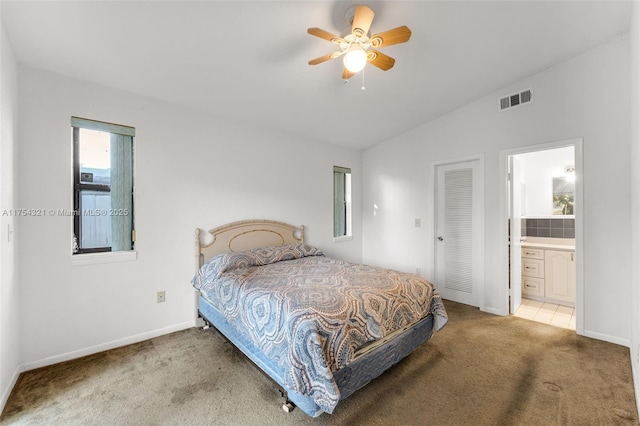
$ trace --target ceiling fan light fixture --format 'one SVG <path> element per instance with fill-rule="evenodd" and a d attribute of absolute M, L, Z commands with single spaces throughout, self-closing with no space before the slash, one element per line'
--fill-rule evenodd
<path fill-rule="evenodd" d="M 349 51 L 345 54 L 343 60 L 345 68 L 354 73 L 361 71 L 365 67 L 367 60 L 367 53 L 358 45 L 351 47 Z"/>
<path fill-rule="evenodd" d="M 385 72 L 394 66 L 395 59 L 377 50 L 383 47 L 407 42 L 411 35 L 411 30 L 405 25 L 369 36 L 369 32 L 375 13 L 369 6 L 356 4 L 349 7 L 345 16 L 349 25 L 351 25 L 351 32 L 343 37 L 331 33 L 316 27 L 308 28 L 306 33 L 331 42 L 340 46 L 340 50 L 308 61 L 309 65 L 316 65 L 342 56 L 344 65 L 342 73 L 342 79 L 347 80 L 364 69 L 368 62 Z M 372 46 L 376 50 L 369 50 Z"/>

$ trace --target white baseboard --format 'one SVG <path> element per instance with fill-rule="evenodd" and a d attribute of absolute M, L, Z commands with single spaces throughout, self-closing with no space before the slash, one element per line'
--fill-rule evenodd
<path fill-rule="evenodd" d="M 488 307 L 484 306 L 486 307 L 480 308 L 481 311 L 485 312 L 499 316 L 504 316 L 506 315 L 499 310 L 500 309 Z"/>
<path fill-rule="evenodd" d="M 6 388 L 3 392 L 0 401 L 0 413 L 2 413 L 10 395 L 17 381 L 20 374 L 24 371 L 23 366 L 18 365 Z"/>
<path fill-rule="evenodd" d="M 640 352 L 640 347 L 638 347 L 637 352 L 631 349 L 630 354 L 631 359 L 632 375 L 635 393 L 636 403 L 639 419 L 640 417 Z"/>
<path fill-rule="evenodd" d="M 588 330 L 584 330 L 583 336 L 592 338 L 623 346 L 629 348 L 631 347 L 631 343 L 629 339 L 625 339 L 601 333 Z"/>
<path fill-rule="evenodd" d="M 23 371 L 27 371 L 70 360 L 123 346 L 139 342 L 196 326 L 195 320 L 192 320 L 160 329 L 155 330 L 101 344 L 66 353 L 49 357 L 39 360 L 26 363 L 21 366 Z"/>

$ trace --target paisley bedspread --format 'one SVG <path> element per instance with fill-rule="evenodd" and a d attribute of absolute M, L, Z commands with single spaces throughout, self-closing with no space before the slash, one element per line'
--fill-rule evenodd
<path fill-rule="evenodd" d="M 193 284 L 241 333 L 258 347 L 272 360 L 281 365 L 286 373 L 285 381 L 290 388 L 310 397 L 326 412 L 331 413 L 340 398 L 340 392 L 333 378 L 333 372 L 348 364 L 353 358 L 355 351 L 366 344 L 413 323 L 431 313 L 434 317 L 434 327 L 437 332 L 447 323 L 447 315 L 438 292 L 431 283 L 419 276 L 361 264 L 356 264 L 325 257 L 322 252 L 305 243 L 286 246 L 268 247 L 241 253 L 232 253 L 215 257 L 205 264 L 193 280 Z"/>

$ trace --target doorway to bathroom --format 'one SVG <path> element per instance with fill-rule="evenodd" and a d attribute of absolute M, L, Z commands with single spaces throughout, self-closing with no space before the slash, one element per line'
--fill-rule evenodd
<path fill-rule="evenodd" d="M 581 209 L 582 184 L 581 186 L 582 140 L 576 139 L 503 152 L 506 172 L 507 251 L 508 313 L 518 317 L 574 330 L 581 329 L 582 300 L 577 296 L 582 294 L 581 275 L 577 274 L 578 256 L 582 254 Z"/>

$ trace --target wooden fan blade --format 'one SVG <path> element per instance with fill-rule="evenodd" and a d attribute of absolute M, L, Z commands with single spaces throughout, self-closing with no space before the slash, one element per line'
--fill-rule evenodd
<path fill-rule="evenodd" d="M 393 67 L 395 63 L 395 59 L 378 51 L 374 50 L 367 51 L 367 60 L 373 65 L 385 71 Z"/>
<path fill-rule="evenodd" d="M 344 40 L 340 37 L 319 28 L 308 28 L 307 33 L 323 39 L 329 41 L 333 43 L 338 44 L 342 43 Z"/>
<path fill-rule="evenodd" d="M 340 51 L 336 52 L 334 52 L 317 58 L 313 59 L 308 62 L 309 65 L 316 65 L 338 57 L 342 55 L 344 53 Z"/>
<path fill-rule="evenodd" d="M 403 26 L 377 34 L 371 36 L 370 41 L 372 47 L 379 47 L 388 46 L 396 44 L 403 43 L 408 41 L 411 35 L 411 30 L 406 26 Z"/>
<path fill-rule="evenodd" d="M 356 74 L 350 71 L 345 67 L 343 70 L 342 77 L 344 80 L 348 79 L 355 75 Z"/>
<path fill-rule="evenodd" d="M 372 9 L 364 5 L 360 5 L 356 7 L 353 19 L 352 28 L 352 33 L 357 37 L 367 36 L 370 26 L 374 17 L 374 13 Z"/>

